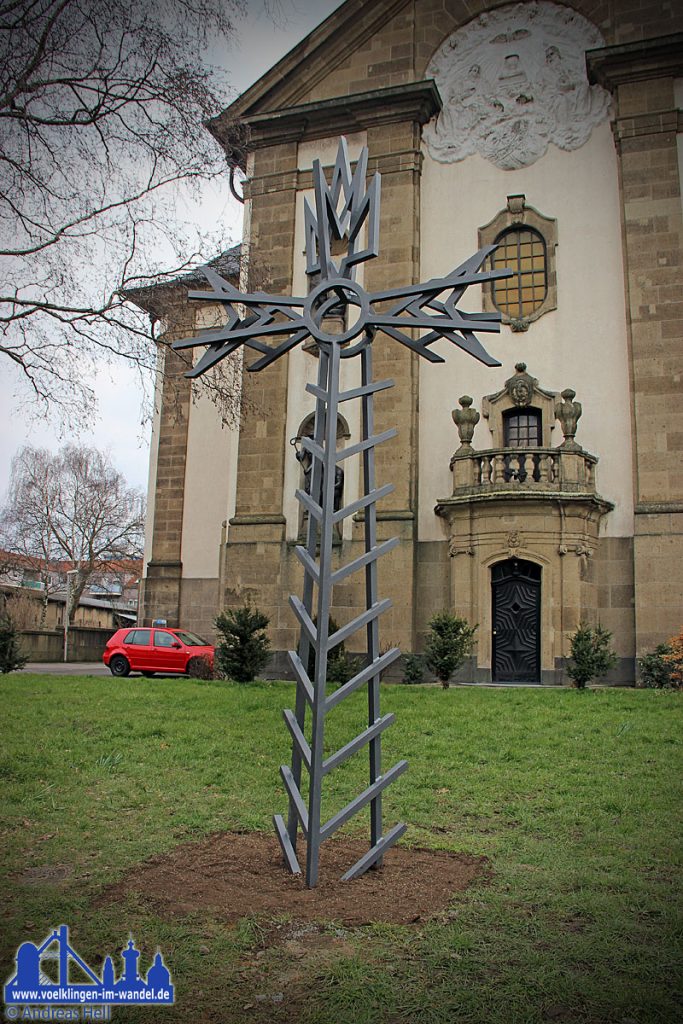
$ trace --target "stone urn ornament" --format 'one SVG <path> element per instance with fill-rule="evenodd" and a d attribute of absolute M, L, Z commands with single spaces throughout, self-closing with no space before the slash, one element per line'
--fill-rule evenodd
<path fill-rule="evenodd" d="M 480 413 L 476 410 L 471 408 L 473 403 L 473 398 L 467 395 L 463 395 L 458 399 L 461 409 L 452 410 L 452 418 L 458 430 L 460 442 L 459 452 L 468 451 L 472 451 L 472 441 L 475 428 L 480 419 Z"/>
<path fill-rule="evenodd" d="M 565 439 L 559 447 L 565 450 L 581 450 L 581 446 L 574 440 L 577 429 L 578 421 L 582 414 L 582 404 L 574 400 L 576 393 L 573 389 L 567 388 L 561 392 L 562 401 L 558 401 L 555 406 L 555 417 L 560 423 Z"/>

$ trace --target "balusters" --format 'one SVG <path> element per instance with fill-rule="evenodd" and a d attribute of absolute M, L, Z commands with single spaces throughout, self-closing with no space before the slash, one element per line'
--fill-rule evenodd
<path fill-rule="evenodd" d="M 513 449 L 506 448 L 473 453 L 456 464 L 463 467 L 457 474 L 454 468 L 454 491 L 458 492 L 465 487 L 502 488 L 506 485 L 532 488 L 537 484 L 542 488 L 561 488 L 566 484 L 571 462 L 574 474 L 572 489 L 591 491 L 595 489 L 595 464 L 582 452 L 565 452 L 560 449 Z M 471 467 L 469 474 L 463 470 L 466 465 Z"/>

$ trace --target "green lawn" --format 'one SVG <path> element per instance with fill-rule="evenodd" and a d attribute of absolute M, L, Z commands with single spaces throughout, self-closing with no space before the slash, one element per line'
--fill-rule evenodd
<path fill-rule="evenodd" d="M 639 1024 L 683 1020 L 680 992 L 681 695 L 648 691 L 383 687 L 382 711 L 395 710 L 398 722 L 385 734 L 385 765 L 405 755 L 411 768 L 385 795 L 386 820 L 410 823 L 405 843 L 464 851 L 490 857 L 492 876 L 453 898 L 447 914 L 415 925 L 345 929 L 323 924 L 317 946 L 278 942 L 267 922 L 250 920 L 231 930 L 211 915 L 157 918 L 134 897 L 119 905 L 92 906 L 101 888 L 150 855 L 214 831 L 232 828 L 270 830 L 270 814 L 286 807 L 277 769 L 290 753 L 280 711 L 294 702 L 291 685 L 17 675 L 0 677 L 3 711 L 0 756 L 2 820 L 2 979 L 11 974 L 13 950 L 24 938 L 39 939 L 53 926 L 66 921 L 78 951 L 98 965 L 102 954 L 120 949 L 131 931 L 148 958 L 159 945 L 173 972 L 178 1002 L 174 1008 L 114 1009 L 114 1021 L 300 1022 L 304 1024 L 461 1024 L 533 1024 L 544 1021 Z M 366 759 L 359 754 L 333 776 L 324 814 L 340 806 L 366 785 Z M 331 749 L 362 726 L 364 700 L 358 694 L 331 715 Z"/>

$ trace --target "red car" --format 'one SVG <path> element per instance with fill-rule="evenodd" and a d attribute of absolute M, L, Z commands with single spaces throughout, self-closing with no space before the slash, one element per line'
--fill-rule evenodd
<path fill-rule="evenodd" d="M 144 676 L 152 676 L 156 673 L 181 673 L 191 676 L 200 674 L 201 659 L 206 659 L 213 669 L 215 648 L 193 633 L 181 629 L 136 627 L 119 629 L 107 642 L 103 655 L 103 661 L 114 676 L 125 677 L 132 671 L 141 671 Z"/>

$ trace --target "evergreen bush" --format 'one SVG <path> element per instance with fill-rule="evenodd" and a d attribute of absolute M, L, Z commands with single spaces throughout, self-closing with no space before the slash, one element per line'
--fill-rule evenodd
<path fill-rule="evenodd" d="M 617 657 L 610 645 L 612 637 L 611 632 L 599 626 L 593 627 L 581 622 L 576 631 L 570 638 L 571 652 L 567 670 L 569 676 L 577 688 L 584 689 L 587 683 L 593 679 L 604 676 L 617 662 Z"/>
<path fill-rule="evenodd" d="M 8 673 L 23 668 L 28 659 L 21 651 L 19 634 L 11 617 L 7 613 L 0 615 L 0 674 Z"/>
<path fill-rule="evenodd" d="M 421 655 L 409 652 L 404 655 L 404 662 L 403 683 L 407 685 L 417 685 L 423 683 L 424 679 L 424 660 Z"/>
<path fill-rule="evenodd" d="M 425 644 L 425 660 L 428 667 L 442 684 L 443 688 L 448 688 L 451 676 L 464 661 L 471 651 L 477 626 L 470 626 L 466 620 L 445 610 L 434 615 L 428 622 L 429 629 Z"/>
<path fill-rule="evenodd" d="M 665 658 L 673 652 L 670 644 L 664 643 L 659 645 L 652 651 L 647 653 L 638 660 L 641 684 L 645 687 L 659 689 L 672 687 L 671 666 Z"/>
<path fill-rule="evenodd" d="M 328 658 L 327 681 L 330 684 L 338 688 L 350 680 L 359 670 L 359 660 L 347 653 L 344 649 L 337 653 L 337 648 L 330 653 Z"/>
<path fill-rule="evenodd" d="M 214 671 L 211 663 L 208 657 L 204 656 L 195 656 L 188 661 L 187 672 L 188 677 L 203 680 L 209 680 L 214 678 Z"/>
<path fill-rule="evenodd" d="M 246 605 L 241 608 L 231 609 L 215 618 L 215 626 L 221 638 L 216 648 L 215 661 L 220 673 L 238 682 L 251 682 L 265 666 L 268 659 L 271 645 L 265 631 L 269 623 L 269 617 L 250 605 Z"/>
<path fill-rule="evenodd" d="M 338 687 L 349 681 L 358 671 L 358 659 L 347 654 L 343 641 L 330 651 L 328 655 L 327 674 L 327 682 L 334 686 Z M 312 682 L 315 677 L 316 666 L 315 661 L 315 654 L 312 644 L 309 648 L 307 668 L 309 678 Z M 338 631 L 339 627 L 335 620 L 330 616 L 328 622 L 328 637 Z M 317 616 L 314 616 L 313 622 L 317 627 Z"/>

